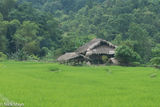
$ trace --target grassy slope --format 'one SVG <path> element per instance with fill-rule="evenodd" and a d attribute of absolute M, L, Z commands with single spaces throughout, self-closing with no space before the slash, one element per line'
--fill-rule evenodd
<path fill-rule="evenodd" d="M 40 63 L 20 62 L 5 62 L 0 64 L 0 95 L 7 98 L 11 101 L 25 104 L 25 107 L 108 107 L 159 107 L 160 105 L 159 98 L 160 100 L 160 72 L 154 68 L 132 67 L 120 67 L 116 66 L 104 67 L 72 67 L 55 64 Z M 51 72 L 49 69 L 52 68 L 60 68 L 59 72 Z M 153 75 L 158 75 L 152 79 L 150 76 Z M 4 100 L 1 96 L 0 98 L 0 103 Z"/>

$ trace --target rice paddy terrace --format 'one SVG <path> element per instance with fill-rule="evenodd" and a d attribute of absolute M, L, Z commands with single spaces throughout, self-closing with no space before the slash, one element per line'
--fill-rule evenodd
<path fill-rule="evenodd" d="M 12 103 L 23 104 L 18 106 L 31 107 L 160 107 L 160 72 L 158 69 L 146 67 L 130 67 L 110 66 L 106 66 L 76 67 L 61 65 L 54 63 L 47 63 L 25 62 L 19 62 L 10 61 L 6 62 L 1 62 L 0 65 L 0 106 L 5 106 L 4 103 Z"/>

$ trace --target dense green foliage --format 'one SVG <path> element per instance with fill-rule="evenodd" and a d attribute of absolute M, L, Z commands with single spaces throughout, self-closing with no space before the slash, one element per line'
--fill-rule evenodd
<path fill-rule="evenodd" d="M 159 44 L 154 48 L 152 50 L 152 56 L 153 56 L 151 60 L 150 60 L 153 65 L 160 65 L 160 45 Z"/>
<path fill-rule="evenodd" d="M 20 53 L 25 53 L 26 55 L 25 57 L 32 55 L 37 55 L 35 56 L 41 57 L 45 56 L 47 53 L 43 51 L 45 50 L 53 48 L 56 50 L 60 47 L 60 43 L 62 31 L 59 27 L 59 23 L 58 21 L 54 19 L 53 15 L 50 14 L 39 10 L 32 7 L 32 4 L 28 2 L 20 3 L 18 1 L 12 0 L 0 0 L 0 25 L 1 23 L 0 30 L 0 51 L 5 53 L 12 57 L 15 56 L 22 60 L 27 59 L 25 58 L 19 58 Z"/>
<path fill-rule="evenodd" d="M 116 49 L 116 53 L 115 57 L 122 63 L 120 64 L 125 64 L 129 65 L 129 63 L 134 62 L 139 62 L 141 58 L 140 57 L 139 55 L 130 48 L 129 47 L 124 45 L 125 46 L 120 46 Z"/>
<path fill-rule="evenodd" d="M 159 16 L 160 8 L 160 0 L 0 0 L 0 51 L 3 52 L 9 56 L 12 56 L 19 53 L 19 51 L 23 51 L 27 56 L 34 55 L 41 58 L 46 56 L 51 57 L 55 57 L 65 52 L 69 52 L 74 50 L 88 41 L 96 37 L 105 39 L 112 42 L 117 45 L 126 45 L 130 47 L 134 51 L 141 56 L 143 63 L 146 63 L 154 57 L 152 51 L 156 45 L 160 43 L 160 14 Z"/>
<path fill-rule="evenodd" d="M 7 57 L 4 53 L 0 52 L 0 61 L 4 61 L 8 58 Z"/>
<path fill-rule="evenodd" d="M 74 67 L 61 65 L 50 63 L 44 63 L 22 62 L 0 62 L 0 86 L 1 84 L 0 93 L 0 103 L 7 102 L 24 103 L 24 107 L 86 107 L 107 107 L 105 106 L 114 107 L 133 107 L 131 106 L 138 107 L 159 107 L 160 103 L 159 101 L 160 97 L 159 95 L 160 91 L 160 73 L 158 69 L 146 67 L 130 67 L 110 66 L 104 67 L 106 66 L 97 67 L 91 66 L 93 67 Z"/>

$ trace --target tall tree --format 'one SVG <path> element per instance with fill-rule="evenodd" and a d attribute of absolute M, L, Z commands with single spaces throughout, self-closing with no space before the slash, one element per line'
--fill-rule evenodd
<path fill-rule="evenodd" d="M 7 50 L 7 46 L 8 42 L 6 37 L 7 31 L 8 21 L 4 21 L 3 18 L 3 16 L 0 12 L 0 51 L 2 52 L 6 52 Z"/>
<path fill-rule="evenodd" d="M 0 0 L 0 6 L 1 4 L 0 9 L 0 11 L 3 15 L 5 20 L 6 18 L 7 20 L 8 14 L 15 5 L 16 4 L 16 0 Z"/>
<path fill-rule="evenodd" d="M 149 60 L 149 58 L 151 54 L 151 47 L 152 45 L 148 35 L 148 32 L 139 25 L 134 23 L 132 23 L 129 28 L 128 32 L 129 38 L 130 39 L 134 41 L 137 41 L 137 46 L 135 47 L 135 51 L 139 53 L 144 60 Z"/>
<path fill-rule="evenodd" d="M 14 35 L 14 41 L 16 45 L 16 49 L 18 52 L 18 49 L 23 50 L 27 52 L 29 53 L 27 54 L 34 54 L 34 52 L 32 51 L 29 50 L 35 50 L 35 45 L 36 46 L 38 47 L 36 47 L 38 50 L 39 46 L 40 37 L 37 36 L 37 35 L 39 28 L 37 24 L 33 22 L 29 21 L 24 21 L 22 25 L 20 27 L 16 32 Z M 33 47 L 34 49 L 32 49 Z"/>

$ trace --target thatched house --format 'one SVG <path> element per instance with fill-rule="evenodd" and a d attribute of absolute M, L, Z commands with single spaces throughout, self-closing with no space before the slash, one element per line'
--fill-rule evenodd
<path fill-rule="evenodd" d="M 101 64 L 106 63 L 106 60 L 110 59 L 108 58 L 113 58 L 115 53 L 115 50 L 116 46 L 109 42 L 105 40 L 101 39 L 94 39 L 92 40 L 76 50 L 75 52 L 71 53 L 67 53 L 59 57 L 58 60 L 60 62 L 67 62 L 74 61 L 76 63 L 86 62 L 90 62 L 92 64 Z"/>

